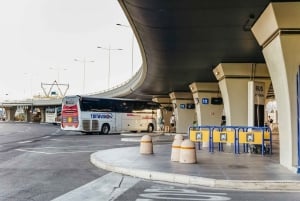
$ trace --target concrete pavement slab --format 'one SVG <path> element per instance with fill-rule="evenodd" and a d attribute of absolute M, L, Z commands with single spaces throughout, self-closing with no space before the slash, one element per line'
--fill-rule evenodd
<path fill-rule="evenodd" d="M 170 161 L 171 153 L 171 144 L 165 144 L 163 145 L 153 145 L 154 154 L 144 155 L 139 153 L 139 147 L 133 147 L 119 148 L 99 151 L 91 155 L 90 159 L 93 164 L 98 167 L 106 170 L 136 177 L 152 180 L 172 182 L 184 184 L 198 185 L 211 187 L 237 189 L 258 190 L 300 190 L 300 176 L 281 166 L 278 161 L 278 155 L 261 155 L 244 153 L 242 154 L 237 154 L 221 152 L 216 152 L 212 153 L 205 149 L 196 151 L 197 159 L 197 163 L 193 164 L 184 164 Z"/>

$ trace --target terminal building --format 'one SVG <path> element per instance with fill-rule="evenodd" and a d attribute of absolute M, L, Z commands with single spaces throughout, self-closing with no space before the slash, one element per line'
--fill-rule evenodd
<path fill-rule="evenodd" d="M 166 109 L 161 111 L 166 127 L 170 132 L 187 133 L 189 128 L 194 125 L 201 126 L 261 126 L 270 125 L 273 135 L 273 140 L 278 142 L 280 147 L 280 164 L 294 172 L 300 172 L 300 124 L 299 119 L 300 109 L 300 77 L 299 73 L 300 65 L 300 2 L 294 1 L 284 1 L 254 0 L 240 1 L 232 0 L 224 2 L 215 0 L 197 1 L 176 1 L 165 3 L 161 1 L 152 1 L 118 0 L 130 23 L 139 44 L 143 61 L 141 68 L 130 81 L 117 88 L 100 93 L 89 94 L 94 97 L 118 97 L 144 99 L 151 99 L 162 104 Z M 50 105 L 59 105 L 61 99 L 13 103 L 2 103 L 2 107 L 6 109 L 7 120 L 12 120 L 18 105 L 30 114 L 35 107 L 40 107 L 42 122 L 45 108 Z M 175 121 L 175 128 L 171 127 L 170 119 L 174 115 Z"/>

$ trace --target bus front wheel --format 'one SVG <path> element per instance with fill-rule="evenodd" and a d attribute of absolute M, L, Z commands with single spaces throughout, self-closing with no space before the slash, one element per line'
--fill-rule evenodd
<path fill-rule="evenodd" d="M 103 124 L 101 129 L 101 133 L 104 134 L 108 134 L 110 130 L 110 128 L 109 124 Z"/>
<path fill-rule="evenodd" d="M 154 128 L 153 124 L 149 124 L 148 127 L 147 132 L 152 133 L 154 130 Z"/>

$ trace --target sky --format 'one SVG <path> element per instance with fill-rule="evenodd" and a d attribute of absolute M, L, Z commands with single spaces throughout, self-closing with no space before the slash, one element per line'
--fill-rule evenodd
<path fill-rule="evenodd" d="M 1 0 L 0 5 L 0 100 L 22 100 L 37 95 L 45 96 L 42 86 L 47 94 L 55 80 L 60 84 L 67 84 L 60 86 L 63 93 L 70 95 L 96 92 L 108 89 L 128 80 L 141 67 L 141 57 L 135 38 L 132 46 L 133 33 L 125 16 L 117 0 L 5 0 Z M 119 26 L 115 24 L 121 24 L 126 26 Z M 97 48 L 99 45 L 105 49 Z M 110 53 L 110 66 L 109 63 L 109 51 Z M 65 89 L 69 84 L 69 90 Z M 132 48 L 133 50 L 133 61 L 132 58 Z M 110 46 L 111 50 L 107 51 Z"/>

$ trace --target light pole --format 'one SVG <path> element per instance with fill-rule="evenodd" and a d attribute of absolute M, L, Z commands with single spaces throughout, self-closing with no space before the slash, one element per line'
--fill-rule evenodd
<path fill-rule="evenodd" d="M 134 54 L 134 35 L 132 32 L 132 39 L 131 44 L 132 42 L 131 47 L 131 76 L 133 76 L 133 64 L 134 66 L 133 62 L 134 64 L 133 60 L 134 62 L 133 56 L 134 58 L 133 52 Z M 126 25 L 124 25 L 119 23 L 115 25 L 125 27 L 127 28 L 130 28 L 130 26 Z"/>
<path fill-rule="evenodd" d="M 108 89 L 110 86 L 110 72 L 111 68 L 110 63 L 110 52 L 113 50 L 124 50 L 119 48 L 113 49 L 109 46 L 108 48 L 107 48 L 99 46 L 96 48 L 102 49 L 108 51 Z"/>
<path fill-rule="evenodd" d="M 60 71 L 63 70 L 67 70 L 67 68 L 58 68 L 50 67 L 49 69 L 53 70 L 57 70 L 57 79 L 58 77 L 57 81 L 59 84 L 60 80 Z"/>
<path fill-rule="evenodd" d="M 86 58 L 85 58 L 82 60 L 75 58 L 74 61 L 83 63 L 83 93 L 85 93 L 85 83 L 86 69 L 86 63 L 89 62 L 91 63 L 96 61 L 91 60 L 86 60 Z"/>

